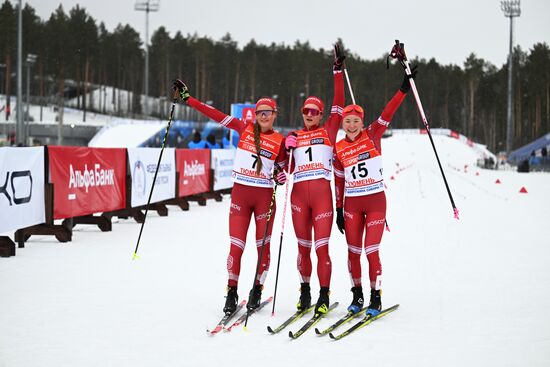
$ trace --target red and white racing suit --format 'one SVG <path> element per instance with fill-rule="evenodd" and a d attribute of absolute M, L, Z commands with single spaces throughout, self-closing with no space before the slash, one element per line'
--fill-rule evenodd
<path fill-rule="evenodd" d="M 370 285 L 372 289 L 380 289 L 382 280 L 382 268 L 379 255 L 379 248 L 385 226 L 386 204 L 386 199 L 384 191 L 383 170 L 381 151 L 381 139 L 394 114 L 407 94 L 398 91 L 386 106 L 380 117 L 365 129 L 352 141 L 346 138 L 336 143 L 334 164 L 336 203 L 338 208 L 344 207 L 345 233 L 348 246 L 348 268 L 353 286 L 361 286 L 361 269 L 360 258 L 363 248 L 363 233 L 365 233 L 364 240 L 364 248 L 368 260 Z"/>
<path fill-rule="evenodd" d="M 312 265 L 310 253 L 313 244 L 318 258 L 317 267 L 317 273 L 321 287 L 329 287 L 331 275 L 331 262 L 328 245 L 333 221 L 333 213 L 332 194 L 330 183 L 332 168 L 333 148 L 342 117 L 344 98 L 344 85 L 342 71 L 334 71 L 334 96 L 330 115 L 323 127 L 317 126 L 296 131 L 297 137 L 297 144 L 294 150 L 291 171 L 293 171 L 293 186 L 291 196 L 291 203 L 293 224 L 298 243 L 298 253 L 297 266 L 302 283 L 309 283 L 312 271 Z M 314 241 L 312 243 L 312 228 Z"/>
<path fill-rule="evenodd" d="M 189 96 L 187 104 L 222 125 L 238 132 L 240 137 L 234 160 L 233 175 L 234 185 L 232 191 L 229 219 L 230 250 L 227 261 L 228 286 L 237 287 L 239 278 L 241 259 L 245 247 L 246 237 L 252 214 L 254 215 L 256 230 L 256 244 L 259 256 L 273 192 L 272 172 L 276 165 L 281 168 L 286 165 L 286 154 L 283 135 L 273 130 L 260 134 L 261 147 L 259 159 L 254 142 L 253 123 L 246 123 L 241 120 L 225 114 Z M 263 284 L 269 268 L 270 260 L 270 242 L 276 207 L 274 202 L 271 217 L 256 283 Z M 263 166 L 260 175 L 256 174 L 256 166 L 258 159 L 262 160 Z"/>

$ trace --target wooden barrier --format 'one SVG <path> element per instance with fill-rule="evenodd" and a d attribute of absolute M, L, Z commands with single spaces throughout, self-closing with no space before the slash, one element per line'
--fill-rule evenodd
<path fill-rule="evenodd" d="M 61 243 L 72 241 L 73 227 L 78 224 L 97 225 L 102 232 L 112 231 L 112 217 L 116 216 L 123 219 L 132 218 L 138 223 L 143 223 L 145 219 L 145 206 L 131 208 L 131 200 L 132 180 L 129 167 L 127 167 L 126 180 L 126 207 L 119 210 L 103 213 L 99 215 L 87 215 L 64 219 L 61 224 L 55 225 L 53 217 L 54 209 L 54 184 L 45 182 L 45 223 L 24 228 L 18 229 L 14 235 L 15 244 L 8 236 L 0 236 L 0 257 L 15 256 L 16 242 L 19 248 L 24 248 L 24 244 L 33 235 L 53 235 Z M 182 197 L 178 197 L 179 172 L 176 172 L 176 197 L 171 199 L 149 205 L 149 210 L 156 210 L 159 216 L 168 216 L 168 210 L 167 205 L 175 205 L 184 211 L 189 211 L 189 201 L 195 201 L 200 206 L 206 206 L 207 199 L 213 199 L 220 203 L 223 199 L 223 194 L 231 194 L 231 188 L 217 191 L 213 191 L 214 177 L 214 170 L 210 168 L 210 191 L 205 193 Z M 45 158 L 45 177 L 49 177 L 48 154 Z"/>
<path fill-rule="evenodd" d="M 0 236 L 0 257 L 6 257 L 15 256 L 16 252 L 16 250 L 15 243 L 7 236 Z"/>
<path fill-rule="evenodd" d="M 46 219 L 45 223 L 20 229 L 16 231 L 14 236 L 19 248 L 24 248 L 24 243 L 33 235 L 54 235 L 59 242 L 68 242 L 72 240 L 72 227 L 65 225 L 55 225 L 53 219 L 54 195 L 53 184 L 47 183 L 45 185 L 45 197 Z"/>

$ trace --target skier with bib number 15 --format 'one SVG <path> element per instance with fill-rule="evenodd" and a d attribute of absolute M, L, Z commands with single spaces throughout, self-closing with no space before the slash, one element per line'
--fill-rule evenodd
<path fill-rule="evenodd" d="M 379 248 L 385 226 L 386 208 L 386 199 L 383 180 L 381 138 L 410 88 L 409 78 L 414 78 L 416 74 L 415 69 L 410 77 L 405 75 L 402 85 L 386 106 L 378 119 L 364 129 L 364 111 L 361 106 L 353 104 L 344 107 L 342 127 L 345 133 L 345 138 L 336 143 L 334 165 L 337 221 L 337 226 L 341 233 L 345 233 L 348 249 L 348 268 L 352 284 L 353 299 L 347 310 L 356 314 L 362 309 L 364 301 L 362 286 L 360 258 L 364 248 L 369 263 L 370 302 L 365 314 L 375 316 L 382 310 L 381 297 L 382 269 L 379 253 Z"/>

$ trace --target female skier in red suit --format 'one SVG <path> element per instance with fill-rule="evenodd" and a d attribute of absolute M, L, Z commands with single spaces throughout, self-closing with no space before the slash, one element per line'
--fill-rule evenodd
<path fill-rule="evenodd" d="M 245 245 L 246 237 L 252 214 L 256 225 L 256 244 L 259 255 L 262 242 L 273 192 L 273 184 L 283 184 L 286 180 L 286 176 L 282 168 L 286 165 L 286 154 L 283 135 L 273 131 L 273 125 L 277 115 L 277 104 L 272 98 L 261 98 L 257 101 L 255 110 L 256 118 L 255 123 L 246 123 L 241 120 L 225 114 L 210 106 L 205 104 L 190 96 L 187 86 L 180 80 L 174 80 L 174 86 L 179 92 L 180 98 L 193 108 L 224 126 L 237 131 L 240 137 L 235 157 L 233 171 L 233 185 L 229 221 L 230 249 L 227 261 L 228 281 L 227 295 L 224 309 L 224 313 L 233 313 L 237 307 L 238 299 L 237 289 L 240 271 L 241 258 Z M 262 257 L 254 287 L 250 292 L 247 307 L 252 310 L 259 306 L 264 282 L 269 268 L 270 260 L 270 243 L 273 221 L 270 220 Z M 275 203 L 273 203 L 272 216 L 275 216 Z"/>
<path fill-rule="evenodd" d="M 361 270 L 360 257 L 364 247 L 369 264 L 370 300 L 366 313 L 376 315 L 381 311 L 381 294 L 382 268 L 379 256 L 379 247 L 385 226 L 386 204 L 383 178 L 381 140 L 383 134 L 401 103 L 410 89 L 409 77 L 405 76 L 400 88 L 386 106 L 379 118 L 364 129 L 364 109 L 357 105 L 349 105 L 344 108 L 342 127 L 347 136 L 336 144 L 334 166 L 337 215 L 337 226 L 341 232 L 345 230 L 346 240 L 348 244 L 348 268 L 352 282 L 353 301 L 347 309 L 355 314 L 360 311 L 364 304 L 361 280 Z M 417 72 L 413 71 L 413 78 Z"/>
<path fill-rule="evenodd" d="M 291 133 L 286 139 L 286 149 L 292 149 L 293 158 L 291 170 L 293 174 L 293 186 L 291 196 L 291 203 L 293 224 L 298 243 L 298 254 L 297 265 L 301 280 L 300 297 L 297 305 L 298 311 L 306 311 L 311 305 L 310 279 L 312 271 L 310 252 L 313 244 L 317 257 L 317 273 L 320 285 L 320 293 L 315 309 L 315 313 L 327 313 L 329 305 L 329 291 L 332 266 L 328 246 L 333 220 L 333 214 L 332 193 L 330 183 L 332 169 L 333 149 L 341 120 L 344 101 L 344 85 L 342 71 L 342 67 L 345 57 L 341 53 L 338 45 L 335 45 L 335 56 L 333 66 L 334 88 L 334 95 L 329 117 L 322 127 L 320 123 L 323 115 L 324 104 L 322 100 L 312 95 L 306 99 L 302 108 L 302 114 L 304 125 L 302 129 Z"/>

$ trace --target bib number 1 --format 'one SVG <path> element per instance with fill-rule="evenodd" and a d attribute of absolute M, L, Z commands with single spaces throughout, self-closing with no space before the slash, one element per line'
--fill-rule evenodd
<path fill-rule="evenodd" d="M 310 163 L 313 159 L 312 158 L 312 150 L 311 145 L 306 151 L 305 149 L 305 153 L 307 153 L 309 157 L 309 158 Z"/>

